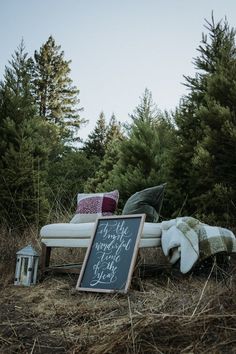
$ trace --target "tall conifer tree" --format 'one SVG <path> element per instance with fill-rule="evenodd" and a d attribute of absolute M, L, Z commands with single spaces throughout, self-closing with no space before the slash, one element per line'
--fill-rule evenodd
<path fill-rule="evenodd" d="M 43 216 L 47 202 L 44 194 L 45 190 L 45 185 L 43 176 L 43 172 L 48 151 L 48 140 L 47 138 L 50 133 L 50 127 L 35 116 L 36 112 L 32 95 L 31 76 L 32 61 L 28 57 L 22 42 L 9 63 L 5 70 L 4 81 L 1 82 L 0 89 L 0 166 L 1 173 L 0 178 L 0 215 L 1 221 L 8 223 L 14 223 L 14 225 L 24 225 L 28 223 L 38 223 Z"/>
<path fill-rule="evenodd" d="M 132 122 L 127 131 L 127 138 L 122 141 L 119 145 L 116 154 L 118 160 L 109 174 L 108 177 L 100 186 L 104 186 L 108 189 L 117 188 L 120 192 L 121 207 L 129 196 L 137 191 L 159 183 L 165 182 L 163 178 L 165 154 L 170 145 L 172 128 L 170 123 L 167 118 L 158 110 L 152 99 L 152 95 L 150 91 L 146 89 L 142 97 L 139 105 L 135 108 L 134 112 L 131 116 Z"/>
<path fill-rule="evenodd" d="M 105 148 L 107 132 L 107 127 L 104 113 L 102 112 L 101 112 L 95 126 L 94 130 L 89 134 L 87 139 L 84 144 L 83 149 L 87 156 L 90 157 L 98 157 L 100 162 L 100 160 L 104 157 L 105 152 Z"/>
<path fill-rule="evenodd" d="M 117 120 L 114 114 L 112 114 L 111 118 L 108 125 L 106 127 L 106 134 L 104 140 L 104 146 L 105 150 L 103 158 L 100 161 L 99 165 L 95 173 L 95 175 L 88 179 L 84 187 L 87 192 L 98 192 L 107 190 L 110 188 L 109 181 L 107 186 L 106 184 L 109 179 L 110 175 L 115 165 L 119 159 L 119 149 L 120 145 L 125 138 L 123 132 L 122 125 Z"/>
<path fill-rule="evenodd" d="M 195 77 L 186 77 L 186 84 L 190 91 L 183 101 L 176 115 L 176 121 L 178 128 L 178 147 L 175 153 L 172 168 L 172 175 L 175 180 L 173 184 L 175 189 L 179 190 L 182 195 L 182 201 L 186 197 L 187 201 L 182 212 L 190 214 L 194 213 L 204 220 L 228 222 L 235 213 L 236 193 L 235 175 L 236 157 L 236 108 L 235 104 L 236 90 L 236 61 L 235 30 L 230 28 L 226 20 L 215 23 L 213 16 L 212 21 L 205 24 L 210 36 L 203 35 L 201 44 L 198 49 L 199 55 L 194 62 L 197 71 Z"/>
<path fill-rule="evenodd" d="M 108 145 L 109 143 L 115 140 L 123 140 L 124 134 L 123 128 L 121 123 L 118 121 L 117 120 L 115 114 L 113 113 L 108 124 L 107 129 L 105 142 L 106 148 L 107 151 Z"/>
<path fill-rule="evenodd" d="M 39 51 L 35 51 L 34 58 L 35 62 L 34 69 L 34 77 L 35 97 L 37 104 L 39 115 L 43 117 L 50 122 L 59 127 L 61 137 L 70 137 L 71 139 L 73 131 L 79 127 L 83 121 L 80 117 L 79 113 L 82 109 L 78 107 L 79 101 L 79 91 L 76 87 L 72 85 L 72 80 L 69 75 L 71 70 L 70 65 L 71 62 L 64 59 L 64 53 L 59 45 L 56 44 L 54 39 L 51 35 L 46 42 L 41 47 Z"/>

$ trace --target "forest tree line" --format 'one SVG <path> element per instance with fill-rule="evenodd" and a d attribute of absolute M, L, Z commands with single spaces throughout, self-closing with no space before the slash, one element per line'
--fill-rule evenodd
<path fill-rule="evenodd" d="M 198 54 L 194 61 L 195 75 L 184 77 L 188 92 L 180 101 L 174 112 L 161 112 L 154 102 L 150 91 L 146 89 L 140 98 L 140 102 L 131 115 L 131 123 L 121 124 L 114 114 L 107 120 L 102 112 L 98 118 L 94 129 L 85 141 L 80 141 L 80 126 L 86 123 L 82 117 L 78 88 L 74 86 L 70 76 L 70 62 L 65 59 L 64 53 L 51 35 L 32 57 L 28 56 L 22 41 L 6 67 L 0 87 L 0 224 L 13 228 L 25 227 L 32 224 L 39 226 L 46 222 L 54 221 L 57 214 L 69 219 L 75 210 L 77 193 L 110 191 L 117 188 L 120 194 L 119 209 L 121 210 L 126 200 L 135 192 L 151 186 L 167 183 L 161 218 L 168 219 L 182 215 L 191 215 L 202 221 L 226 225 L 235 225 L 236 200 L 236 62 L 235 29 L 230 27 L 227 20 L 215 23 L 213 16 L 210 22 L 206 21 L 205 32 L 198 48 Z"/>

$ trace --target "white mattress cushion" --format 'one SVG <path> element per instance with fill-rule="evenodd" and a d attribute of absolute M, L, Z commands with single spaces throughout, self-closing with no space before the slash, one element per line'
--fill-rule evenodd
<path fill-rule="evenodd" d="M 40 233 L 41 238 L 90 238 L 94 230 L 94 222 L 90 222 L 92 223 L 82 223 L 78 224 L 68 223 L 60 223 L 50 224 L 46 225 L 41 228 Z"/>
<path fill-rule="evenodd" d="M 40 231 L 40 235 L 42 239 L 47 238 L 90 238 L 93 234 L 95 226 L 95 223 L 81 223 L 80 224 L 64 223 L 49 224 L 42 227 Z M 161 227 L 161 223 L 153 223 L 145 222 L 144 225 L 142 234 L 141 238 L 160 238 L 162 232 Z"/>

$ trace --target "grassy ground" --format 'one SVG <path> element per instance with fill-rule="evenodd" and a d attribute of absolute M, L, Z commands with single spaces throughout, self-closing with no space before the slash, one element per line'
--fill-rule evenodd
<path fill-rule="evenodd" d="M 8 234 L 2 231 L 1 238 L 0 337 L 0 353 L 95 353 L 202 353 L 236 353 L 236 262 L 233 258 L 227 272 L 215 264 L 206 266 L 199 271 L 185 276 L 181 275 L 178 270 L 165 267 L 154 268 L 149 265 L 141 272 L 133 277 L 131 287 L 127 295 L 77 292 L 75 288 L 78 276 L 53 274 L 47 275 L 43 281 L 30 288 L 13 286 L 15 250 L 31 241 L 36 248 L 40 246 L 33 230 L 21 236 L 21 241 L 12 235 L 10 243 Z M 153 254 L 148 253 L 143 255 L 143 260 L 151 263 L 160 258 Z M 53 259 L 63 261 L 65 254 L 55 254 Z M 75 256 L 72 251 L 66 257 Z M 7 249 L 3 239 L 8 245 Z"/>

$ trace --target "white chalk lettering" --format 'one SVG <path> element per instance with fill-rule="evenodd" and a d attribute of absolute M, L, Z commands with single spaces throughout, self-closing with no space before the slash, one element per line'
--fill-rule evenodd
<path fill-rule="evenodd" d="M 94 252 L 94 263 L 92 267 L 92 278 L 89 283 L 91 287 L 98 287 L 103 284 L 108 285 L 114 284 L 119 278 L 118 274 L 120 267 L 122 261 L 130 251 L 132 244 L 132 230 L 130 230 L 128 224 L 123 220 L 111 220 L 107 221 L 102 221 L 98 224 L 97 235 L 92 248 L 92 252 Z"/>

